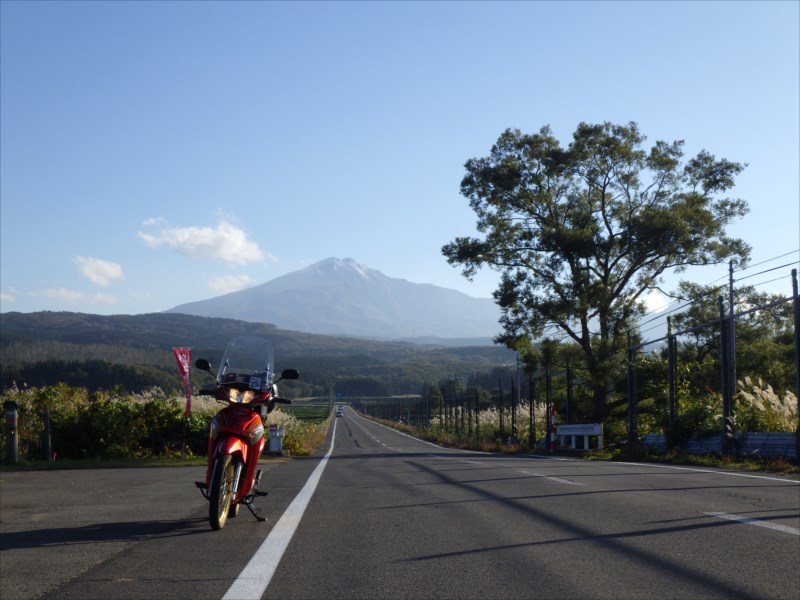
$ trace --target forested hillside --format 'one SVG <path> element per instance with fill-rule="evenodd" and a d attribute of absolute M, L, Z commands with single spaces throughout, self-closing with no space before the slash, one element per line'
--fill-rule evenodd
<path fill-rule="evenodd" d="M 274 343 L 277 369 L 292 367 L 301 370 L 301 381 L 286 383 L 281 392 L 290 395 L 320 395 L 327 392 L 328 383 L 334 383 L 337 392 L 362 395 L 379 395 L 420 392 L 426 385 L 455 377 L 465 381 L 477 373 L 488 372 L 498 365 L 511 363 L 515 356 L 505 348 L 494 346 L 451 348 L 442 346 L 366 340 L 318 335 L 282 330 L 268 324 L 164 313 L 107 316 L 62 312 L 12 313 L 0 313 L 0 388 L 5 389 L 13 385 L 40 386 L 63 382 L 92 389 L 109 389 L 115 386 L 134 393 L 155 386 L 178 393 L 182 385 L 171 349 L 178 346 L 191 346 L 193 358 L 206 357 L 213 363 L 219 360 L 228 341 L 238 335 L 249 334 L 267 338 Z M 194 388 L 209 381 L 203 374 L 192 370 Z"/>

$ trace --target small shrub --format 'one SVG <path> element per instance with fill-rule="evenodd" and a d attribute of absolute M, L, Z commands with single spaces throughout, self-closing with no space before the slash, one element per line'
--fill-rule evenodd
<path fill-rule="evenodd" d="M 178 398 L 167 398 L 160 389 L 155 388 L 140 396 L 122 393 L 118 390 L 107 391 L 101 390 L 91 394 L 85 389 L 59 384 L 52 386 L 19 390 L 15 386 L 1 394 L 3 401 L 13 400 L 18 404 L 20 459 L 45 459 L 43 449 L 44 411 L 49 408 L 52 453 L 59 459 L 87 459 L 140 458 L 170 455 L 182 447 L 185 427 L 187 448 L 193 454 L 205 454 L 209 415 L 193 415 L 188 421 L 183 419 L 183 411 Z"/>
<path fill-rule="evenodd" d="M 328 425 L 330 424 L 330 418 L 323 422 L 310 422 L 302 420 L 289 413 L 277 408 L 268 415 L 267 424 L 284 425 L 284 435 L 282 446 L 284 453 L 295 456 L 307 456 L 312 454 L 315 449 L 324 443 Z"/>
<path fill-rule="evenodd" d="M 760 379 L 753 381 L 750 377 L 746 377 L 737 383 L 739 389 L 736 399 L 736 427 L 740 431 L 777 432 L 793 431 L 797 428 L 798 410 L 798 401 L 794 394 L 787 391 L 781 396 L 775 393 L 771 386 Z"/>

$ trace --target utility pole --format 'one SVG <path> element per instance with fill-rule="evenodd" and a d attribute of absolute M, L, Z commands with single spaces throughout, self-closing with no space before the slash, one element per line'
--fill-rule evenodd
<path fill-rule="evenodd" d="M 728 386 L 731 397 L 731 410 L 735 413 L 735 408 L 733 405 L 737 387 L 736 370 L 735 339 L 735 315 L 733 267 L 732 259 L 729 263 L 729 309 L 730 313 L 729 318 L 729 356 L 730 378 Z"/>

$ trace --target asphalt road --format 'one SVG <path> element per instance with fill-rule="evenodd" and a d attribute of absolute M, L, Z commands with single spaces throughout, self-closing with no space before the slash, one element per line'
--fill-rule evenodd
<path fill-rule="evenodd" d="M 133 598 L 243 598 L 259 588 L 252 574 L 264 575 L 265 598 L 800 598 L 800 483 L 795 479 L 665 466 L 490 455 L 438 448 L 360 418 L 348 408 L 337 422 L 330 457 L 271 460 L 263 466 L 270 496 L 257 500 L 270 521 L 258 524 L 244 509 L 219 532 L 209 530 L 206 503 L 191 482 L 204 476 L 200 467 L 0 473 L 0 596 L 5 600 L 36 598 L 124 599 Z M 318 477 L 318 487 L 310 490 L 312 472 Z"/>

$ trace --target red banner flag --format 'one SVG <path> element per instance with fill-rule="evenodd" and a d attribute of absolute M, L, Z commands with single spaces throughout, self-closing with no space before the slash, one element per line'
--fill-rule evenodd
<path fill-rule="evenodd" d="M 173 350 L 185 387 L 186 407 L 184 416 L 188 418 L 191 412 L 191 392 L 189 382 L 189 374 L 191 358 L 191 348 L 183 347 L 174 347 Z"/>

